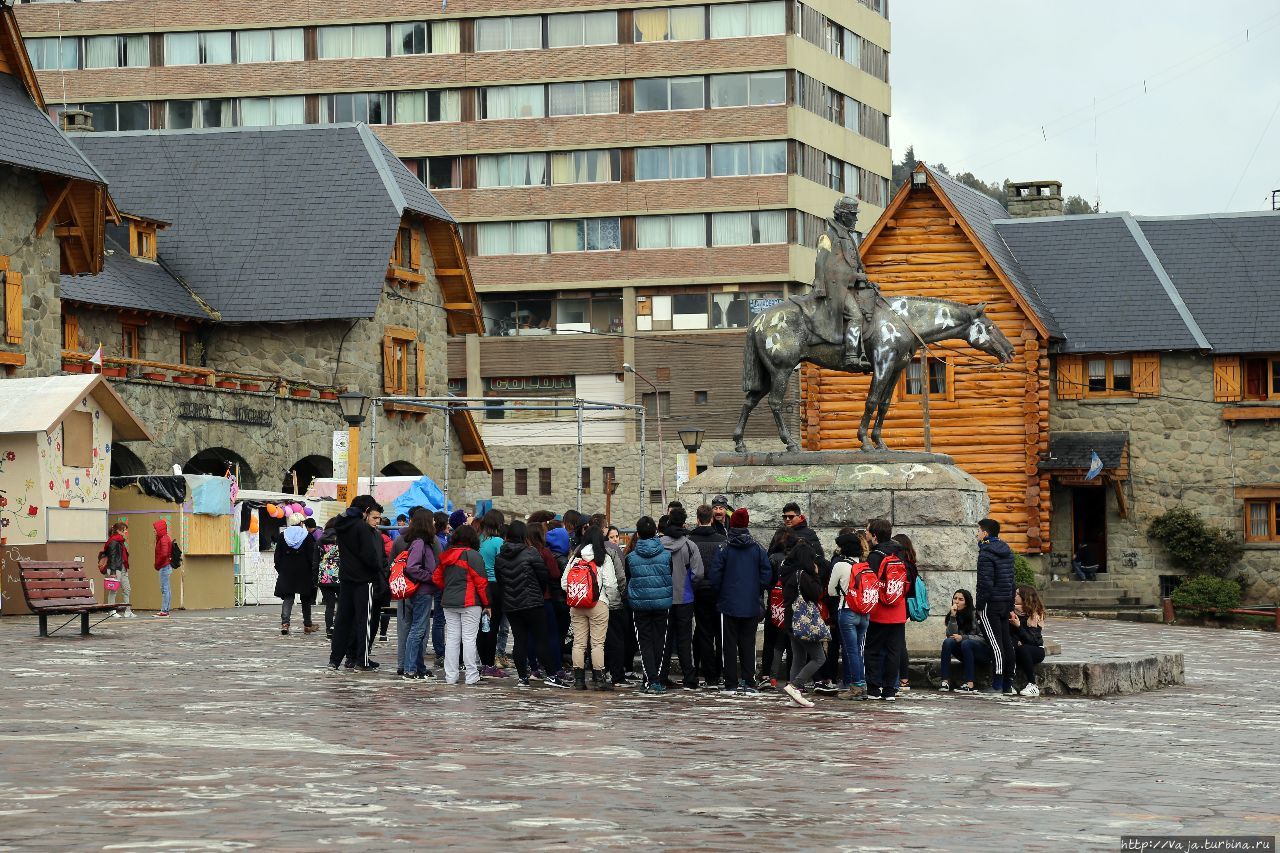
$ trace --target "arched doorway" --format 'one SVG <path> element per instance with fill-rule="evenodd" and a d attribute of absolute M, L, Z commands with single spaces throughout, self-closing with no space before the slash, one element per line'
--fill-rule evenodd
<path fill-rule="evenodd" d="M 333 461 L 327 457 L 319 455 L 312 455 L 303 458 L 294 463 L 286 473 L 282 483 L 282 491 L 289 494 L 305 494 L 314 479 L 333 477 Z"/>
<path fill-rule="evenodd" d="M 237 474 L 238 482 L 241 488 L 252 489 L 257 488 L 256 476 L 252 469 L 240 455 L 225 448 L 216 447 L 203 450 L 194 455 L 183 467 L 183 474 L 198 474 L 220 476 L 225 474 L 229 463 Z"/>
<path fill-rule="evenodd" d="M 131 450 L 123 444 L 115 443 L 111 449 L 111 455 L 110 476 L 141 476 L 147 473 L 146 467 L 139 457 Z"/>
<path fill-rule="evenodd" d="M 384 467 L 380 472 L 382 476 L 421 476 L 423 472 L 415 466 L 407 461 L 400 460 L 391 463 Z"/>

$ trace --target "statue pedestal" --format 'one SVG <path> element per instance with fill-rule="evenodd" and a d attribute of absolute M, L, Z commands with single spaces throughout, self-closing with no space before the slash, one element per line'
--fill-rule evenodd
<path fill-rule="evenodd" d="M 929 594 L 931 617 L 924 623 L 907 622 L 908 648 L 917 654 L 940 650 L 950 599 L 955 589 L 975 590 L 977 553 L 976 524 L 989 510 L 986 486 L 953 464 L 951 458 L 936 454 L 887 452 L 825 451 L 820 452 L 717 454 L 713 467 L 683 485 L 678 493 L 688 511 L 724 493 L 733 507 L 746 507 L 751 514 L 751 532 L 766 547 L 781 523 L 782 506 L 793 501 L 799 505 L 830 556 L 841 527 L 864 527 L 870 518 L 883 517 L 893 522 L 894 532 L 907 534 L 914 544 Z"/>

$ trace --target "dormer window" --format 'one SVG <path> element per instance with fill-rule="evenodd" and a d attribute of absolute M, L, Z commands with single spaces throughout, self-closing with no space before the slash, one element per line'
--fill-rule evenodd
<path fill-rule="evenodd" d="M 155 261 L 157 256 L 157 229 L 155 225 L 143 222 L 131 221 L 129 225 L 130 233 L 130 252 L 133 257 L 151 261 Z"/>
<path fill-rule="evenodd" d="M 406 223 L 399 226 L 388 267 L 387 279 L 398 286 L 406 286 L 416 288 L 427 280 L 421 268 L 423 263 L 421 241 L 418 230 Z"/>

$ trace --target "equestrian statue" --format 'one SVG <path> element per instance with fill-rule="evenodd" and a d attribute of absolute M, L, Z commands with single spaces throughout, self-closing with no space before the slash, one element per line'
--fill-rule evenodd
<path fill-rule="evenodd" d="M 790 452 L 800 450 L 783 420 L 782 407 L 789 377 L 801 362 L 848 373 L 871 373 L 872 379 L 858 433 L 864 451 L 887 449 L 880 435 L 899 377 L 921 347 L 944 340 L 961 340 L 1007 364 L 1014 356 L 1013 346 L 985 313 L 985 303 L 975 306 L 937 298 L 893 296 L 885 298 L 867 275 L 860 254 L 860 237 L 855 229 L 858 201 L 847 197 L 838 202 L 817 245 L 818 251 L 812 292 L 794 297 L 752 319 L 746 339 L 743 364 L 744 405 L 733 435 L 738 452 L 746 452 L 743 436 L 750 413 L 766 395 L 782 441 Z"/>

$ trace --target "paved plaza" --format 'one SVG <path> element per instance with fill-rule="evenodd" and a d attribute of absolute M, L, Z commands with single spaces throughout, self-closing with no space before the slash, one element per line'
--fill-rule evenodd
<path fill-rule="evenodd" d="M 1069 651 L 1088 644 L 1110 651 L 1167 648 L 1185 651 L 1187 685 L 1110 699 L 1003 700 L 915 691 L 896 705 L 823 700 L 806 712 L 771 696 L 753 699 L 677 691 L 664 697 L 512 689 L 509 679 L 469 688 L 402 682 L 387 674 L 328 674 L 323 635 L 280 637 L 276 611 L 267 607 L 107 622 L 87 642 L 71 636 L 41 642 L 29 617 L 0 620 L 0 849 L 301 850 L 334 847 L 506 850 L 551 848 L 870 849 L 1051 850 L 1118 849 L 1120 835 L 1154 833 L 1279 834 L 1280 640 L 1275 634 L 1054 619 L 1046 631 Z M 386 644 L 379 656 L 394 667 L 394 645 Z"/>

